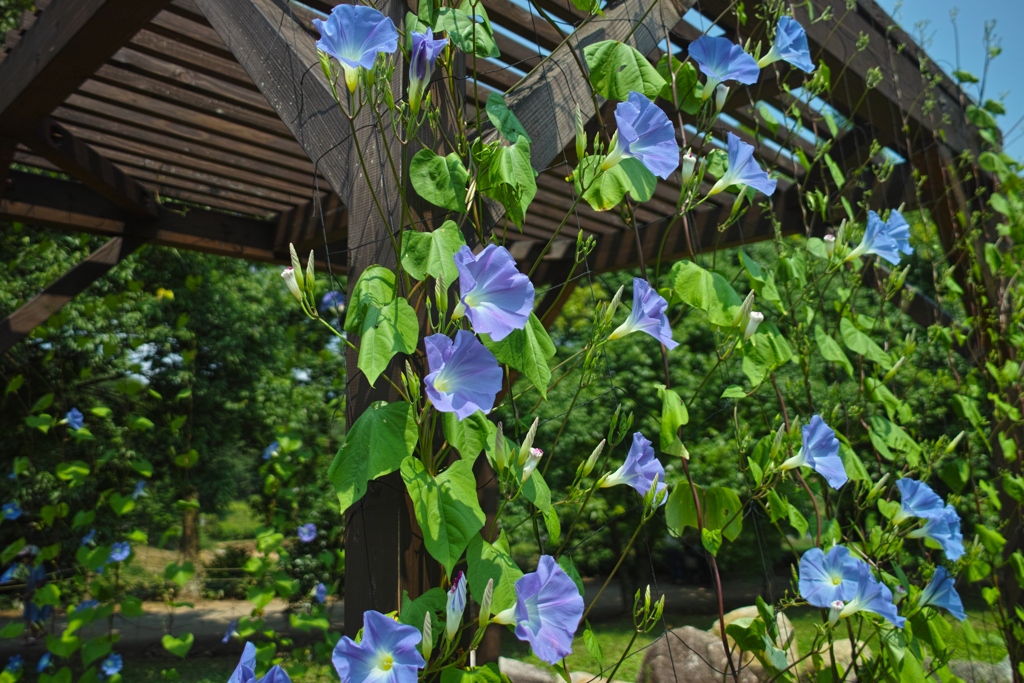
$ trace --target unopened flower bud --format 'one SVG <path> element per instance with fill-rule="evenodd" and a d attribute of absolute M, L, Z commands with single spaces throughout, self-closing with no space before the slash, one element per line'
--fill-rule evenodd
<path fill-rule="evenodd" d="M 775 435 L 770 452 L 771 458 L 774 459 L 780 450 L 785 430 L 785 424 L 781 423 Z"/>
<path fill-rule="evenodd" d="M 490 617 L 490 613 L 493 596 L 493 590 L 494 582 L 493 578 L 489 578 L 480 605 L 479 621 L 482 626 L 487 623 Z"/>
<path fill-rule="evenodd" d="M 608 307 L 606 314 L 606 323 L 610 323 L 612 321 L 615 311 L 621 300 L 624 289 L 624 285 L 619 287 L 619 289 L 614 296 Z"/>
<path fill-rule="evenodd" d="M 897 585 L 892 592 L 893 596 L 893 604 L 897 605 L 907 596 L 907 592 L 905 588 L 901 585 Z"/>
<path fill-rule="evenodd" d="M 521 466 L 525 465 L 527 459 L 530 454 L 539 423 L 539 416 L 533 422 L 520 448 L 518 456 L 518 464 Z"/>
<path fill-rule="evenodd" d="M 502 422 L 498 422 L 495 440 L 495 449 L 494 453 L 495 463 L 499 472 L 504 471 L 507 465 L 506 443 L 503 434 Z"/>
<path fill-rule="evenodd" d="M 282 271 L 281 276 L 289 290 L 295 297 L 301 301 L 302 295 L 298 281 L 297 283 L 296 271 L 291 266 Z"/>
<path fill-rule="evenodd" d="M 583 477 L 589 476 L 595 466 L 600 455 L 606 443 L 606 439 L 603 439 L 594 450 L 585 463 L 582 473 Z"/>
<path fill-rule="evenodd" d="M 753 335 L 755 334 L 758 327 L 764 318 L 762 313 L 755 311 L 750 313 L 747 325 L 744 334 L 744 341 L 750 340 Z"/>
<path fill-rule="evenodd" d="M 885 473 L 877 483 L 873 486 L 868 495 L 868 501 L 872 501 L 881 494 L 889 477 L 889 473 Z"/>
<path fill-rule="evenodd" d="M 901 366 L 904 362 L 906 358 L 905 355 L 899 359 L 887 373 L 884 377 L 882 381 L 883 384 L 889 382 L 895 375 Z"/>
<path fill-rule="evenodd" d="M 575 111 L 575 139 L 577 159 L 582 160 L 586 152 L 587 142 L 587 135 L 585 129 L 581 109 L 577 104 Z"/>
<path fill-rule="evenodd" d="M 729 93 L 729 88 L 724 85 L 719 85 L 715 92 L 716 111 L 721 112 L 723 108 Z"/>
<path fill-rule="evenodd" d="M 745 327 L 749 320 L 749 316 L 751 315 L 755 298 L 755 294 L 754 290 L 751 290 L 744 300 L 733 322 L 733 327 Z"/>
<path fill-rule="evenodd" d="M 450 589 L 447 594 L 446 611 L 446 631 L 449 641 L 454 641 L 456 635 L 461 622 L 466 603 L 466 595 L 467 591 L 465 574 L 460 571 L 455 576 Z"/>
<path fill-rule="evenodd" d="M 522 482 L 525 483 L 532 475 L 543 453 L 542 449 L 536 448 L 531 448 L 530 453 L 523 467 Z"/>
<path fill-rule="evenodd" d="M 947 446 L 944 453 L 949 453 L 954 450 L 965 435 L 965 431 L 961 431 Z"/>
<path fill-rule="evenodd" d="M 429 661 L 431 655 L 433 642 L 432 631 L 432 612 L 428 611 L 426 612 L 422 631 L 421 650 L 425 660 Z"/>
<path fill-rule="evenodd" d="M 824 239 L 827 255 L 831 258 L 835 251 L 835 247 L 836 239 L 834 235 L 829 234 L 824 237 Z"/>
<path fill-rule="evenodd" d="M 836 600 L 830 604 L 828 622 L 829 626 L 834 626 L 838 621 L 845 606 L 845 603 L 841 600 Z"/>
<path fill-rule="evenodd" d="M 687 185 L 693 177 L 696 169 L 697 159 L 688 151 L 682 158 L 681 176 L 683 185 Z"/>

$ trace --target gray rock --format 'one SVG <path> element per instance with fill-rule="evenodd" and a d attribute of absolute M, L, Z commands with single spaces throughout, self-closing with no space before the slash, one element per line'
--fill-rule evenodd
<path fill-rule="evenodd" d="M 848 638 L 834 640 L 832 652 L 841 677 L 851 665 L 853 660 L 853 646 Z M 869 661 L 873 656 L 871 648 L 861 641 L 856 641 L 857 663 L 859 667 Z M 802 680 L 814 680 L 816 677 L 813 671 L 814 666 L 810 657 L 804 661 L 802 666 L 798 667 L 802 676 Z M 831 667 L 831 656 L 827 649 L 821 655 L 823 668 L 827 669 Z M 857 679 L 856 673 L 852 671 L 844 677 L 848 683 L 856 683 Z"/>
<path fill-rule="evenodd" d="M 498 663 L 500 672 L 508 677 L 512 683 L 557 683 L 562 680 L 554 674 L 539 667 L 514 659 L 499 657 Z"/>
<path fill-rule="evenodd" d="M 727 661 L 720 636 L 687 626 L 669 632 L 646 650 L 643 661 L 636 677 L 636 683 L 723 683 L 725 675 L 729 671 Z M 741 683 L 759 683 L 767 679 L 761 666 L 755 661 L 742 666 L 739 678 Z M 739 657 L 734 651 L 732 658 L 734 666 L 740 667 Z M 731 673 L 727 680 L 732 683 Z"/>
<path fill-rule="evenodd" d="M 995 664 L 986 662 L 965 660 L 949 660 L 948 665 L 950 672 L 967 683 L 1010 683 L 1013 677 L 1009 655 L 1001 661 Z"/>
<path fill-rule="evenodd" d="M 592 673 L 581 671 L 575 671 L 570 673 L 570 678 L 572 683 L 608 683 L 608 679 Z M 628 683 L 624 681 L 616 680 L 611 683 Z"/>

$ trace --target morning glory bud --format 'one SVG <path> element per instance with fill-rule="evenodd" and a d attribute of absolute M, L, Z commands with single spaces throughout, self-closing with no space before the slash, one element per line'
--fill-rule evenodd
<path fill-rule="evenodd" d="M 460 571 L 456 575 L 451 587 L 447 594 L 446 615 L 446 632 L 449 640 L 453 641 L 456 635 L 461 622 L 466 603 L 466 581 L 465 574 Z"/>
<path fill-rule="evenodd" d="M 771 448 L 770 455 L 773 460 L 781 448 L 782 441 L 785 430 L 785 423 L 781 423 L 775 435 Z"/>
<path fill-rule="evenodd" d="M 494 455 L 496 464 L 499 472 L 504 471 L 507 464 L 507 460 L 506 445 L 502 429 L 502 424 L 500 421 L 497 426 Z"/>
<path fill-rule="evenodd" d="M 421 647 L 424 659 L 429 661 L 431 655 L 433 642 L 432 633 L 432 623 L 431 619 L 432 613 L 428 611 L 425 615 L 424 624 L 422 634 Z"/>
<path fill-rule="evenodd" d="M 577 159 L 582 160 L 586 152 L 587 142 L 587 135 L 585 129 L 581 109 L 577 104 L 575 111 L 575 138 Z"/>
<path fill-rule="evenodd" d="M 583 473 L 583 477 L 589 476 L 595 466 L 598 459 L 606 443 L 604 438 L 598 445 L 584 464 Z"/>
<path fill-rule="evenodd" d="M 409 100 L 410 108 L 413 114 L 418 114 L 422 98 L 435 66 L 438 57 L 443 49 L 448 43 L 448 38 L 435 40 L 431 29 L 427 28 L 425 33 L 413 32 L 411 54 L 409 65 Z"/>
<path fill-rule="evenodd" d="M 280 276 L 284 279 L 286 285 L 291 293 L 299 300 L 302 301 L 302 295 L 299 284 L 297 281 L 295 270 L 291 267 L 284 269 Z"/>
<path fill-rule="evenodd" d="M 893 593 L 893 604 L 897 605 L 907 596 L 907 592 L 905 588 L 901 585 L 897 585 Z"/>
<path fill-rule="evenodd" d="M 722 110 L 729 94 L 729 88 L 724 85 L 719 85 L 715 92 L 715 98 L 716 110 L 720 113 Z"/>
<path fill-rule="evenodd" d="M 825 246 L 828 257 L 830 258 L 834 255 L 836 239 L 834 235 L 829 234 L 824 237 Z"/>
<path fill-rule="evenodd" d="M 904 362 L 906 357 L 904 356 L 899 359 L 887 373 L 882 380 L 883 384 L 891 380 L 895 375 L 900 367 Z"/>
<path fill-rule="evenodd" d="M 533 422 L 521 446 L 518 457 L 518 464 L 523 467 L 526 463 L 527 459 L 531 453 L 532 446 L 534 441 L 539 423 L 539 416 Z"/>
<path fill-rule="evenodd" d="M 755 334 L 758 327 L 764 318 L 762 313 L 754 311 L 750 313 L 747 325 L 744 334 L 744 341 L 748 341 Z"/>
<path fill-rule="evenodd" d="M 624 285 L 622 285 L 614 296 L 609 305 L 605 315 L 606 319 L 606 323 L 610 323 L 612 320 L 615 312 L 621 300 L 622 295 L 624 291 Z"/>
<path fill-rule="evenodd" d="M 682 157 L 682 168 L 681 170 L 682 182 L 684 186 L 688 184 L 693 177 L 696 169 L 697 159 L 689 151 Z"/>
<path fill-rule="evenodd" d="M 493 591 L 494 579 L 489 579 L 480 603 L 479 622 L 481 626 L 485 625 L 490 619 L 490 613 L 493 596 Z"/>
<path fill-rule="evenodd" d="M 755 298 L 755 292 L 751 290 L 743 302 L 733 322 L 733 327 L 745 327 L 748 322 L 753 309 L 753 305 Z"/>
<path fill-rule="evenodd" d="M 840 617 L 845 604 L 842 600 L 836 600 L 831 603 L 829 611 L 828 621 L 829 627 L 835 626 Z"/>
<path fill-rule="evenodd" d="M 530 453 L 523 467 L 522 482 L 525 483 L 532 475 L 543 453 L 542 449 L 536 448 L 531 448 Z"/>
<path fill-rule="evenodd" d="M 966 432 L 962 431 L 946 446 L 945 453 L 949 453 L 953 451 L 957 446 L 964 436 Z"/>
<path fill-rule="evenodd" d="M 868 495 L 867 501 L 872 501 L 881 494 L 889 477 L 889 473 L 885 473 L 879 481 L 873 486 Z"/>

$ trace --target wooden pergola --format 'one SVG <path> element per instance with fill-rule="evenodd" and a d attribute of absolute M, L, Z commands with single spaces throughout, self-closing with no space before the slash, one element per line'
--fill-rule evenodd
<path fill-rule="evenodd" d="M 288 263 L 288 244 L 317 253 L 318 267 L 354 279 L 369 263 L 388 263 L 387 227 L 370 205 L 344 118 L 319 67 L 312 21 L 337 3 L 326 0 L 39 0 L 0 50 L 0 219 L 108 237 L 108 243 L 0 323 L 0 351 L 6 350 L 143 243 L 169 246 L 274 263 Z M 731 212 L 731 197 L 719 194 L 683 221 L 672 221 L 681 186 L 678 175 L 660 183 L 652 201 L 637 207 L 635 233 L 613 212 L 597 213 L 582 203 L 565 234 L 559 234 L 534 273 L 540 310 L 556 313 L 575 283 L 566 279 L 575 259 L 576 231 L 597 239 L 586 268 L 595 273 L 634 267 L 664 241 L 664 260 L 678 260 L 703 251 L 773 238 L 777 233 L 823 232 L 844 217 L 840 194 L 854 206 L 870 190 L 872 208 L 899 206 L 930 209 L 952 263 L 966 267 L 956 256 L 960 227 L 955 218 L 973 194 L 948 170 L 961 150 L 980 151 L 980 143 L 962 112 L 969 99 L 873 1 L 812 0 L 815 18 L 830 10 L 832 18 L 813 22 L 802 5 L 795 16 L 806 27 L 812 56 L 832 73 L 830 108 L 846 120 L 832 133 L 820 107 L 794 93 L 804 76 L 781 61 L 764 70 L 757 86 L 734 89 L 714 132 L 719 142 L 731 131 L 755 146 L 761 162 L 784 173 L 768 213 L 755 206 L 724 231 L 718 229 Z M 467 58 L 460 103 L 435 90 L 443 116 L 473 117 L 491 92 L 499 92 L 530 134 L 538 192 L 521 232 L 490 205 L 484 227 L 505 240 L 524 272 L 531 268 L 574 200 L 572 185 L 563 180 L 575 163 L 573 116 L 578 103 L 596 131 L 596 113 L 574 53 L 596 40 L 623 39 L 656 62 L 666 48 L 680 55 L 702 32 L 682 15 L 695 10 L 735 41 L 764 38 L 749 5 L 747 25 L 740 24 L 729 0 L 662 0 L 652 12 L 648 0 L 613 0 L 592 20 L 567 0 L 482 0 L 495 26 L 500 59 Z M 346 608 L 351 616 L 371 607 L 386 612 L 399 606 L 403 588 L 414 596 L 431 583 L 400 488 L 372 487 L 363 505 L 347 522 Z M 785 150 L 800 148 L 811 160 L 820 144 L 831 144 L 830 154 L 844 174 L 858 173 L 858 188 L 839 190 L 821 162 L 808 171 Z M 387 393 L 354 380 L 349 385 L 348 420 Z M 949 318 L 919 296 L 908 311 L 923 325 Z M 808 215 L 803 197 L 817 188 L 828 198 L 827 218 Z M 417 200 L 418 230 L 438 224 L 445 214 Z M 392 143 L 367 118 L 357 122 L 368 146 Z M 375 5 L 400 24 L 408 8 L 399 0 L 379 0 Z M 773 129 L 763 112 L 800 112 L 799 121 Z M 879 149 L 903 159 L 882 177 L 872 175 L 883 159 Z M 538 14 L 542 10 L 562 24 L 582 27 L 568 38 Z M 393 92 L 404 92 L 404 66 L 398 64 Z M 13 164 L 62 174 L 67 179 L 10 168 Z M 612 120 L 613 103 L 600 103 L 604 121 Z M 350 618 L 345 627 L 353 635 L 361 623 Z M 913 171 L 924 177 L 919 193 Z"/>

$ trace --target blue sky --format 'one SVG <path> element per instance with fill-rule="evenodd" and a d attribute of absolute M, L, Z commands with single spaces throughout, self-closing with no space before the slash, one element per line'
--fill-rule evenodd
<path fill-rule="evenodd" d="M 986 21 L 996 20 L 995 35 L 1001 39 L 1002 53 L 991 63 L 984 95 L 985 99 L 1003 100 L 1007 113 L 997 119 L 1005 135 L 1006 151 L 1017 159 L 1024 159 L 1024 123 L 1009 131 L 1024 115 L 1024 80 L 1020 76 L 1024 58 L 1024 0 L 885 0 L 876 1 L 915 39 L 949 75 L 957 68 L 958 58 L 953 25 L 950 19 L 950 11 L 959 8 L 956 20 L 959 37 L 959 67 L 981 78 L 984 70 L 985 54 L 983 41 Z M 967 92 L 975 98 L 978 94 L 977 86 L 968 86 Z M 922 29 L 925 37 L 922 44 Z"/>

